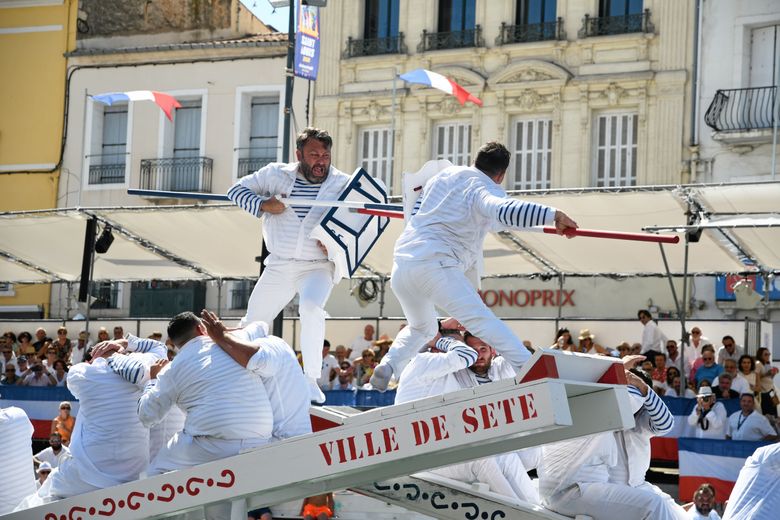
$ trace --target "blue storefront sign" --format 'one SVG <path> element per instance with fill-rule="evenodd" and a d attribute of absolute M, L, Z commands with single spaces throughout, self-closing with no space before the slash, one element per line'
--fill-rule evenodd
<path fill-rule="evenodd" d="M 294 72 L 295 76 L 310 80 L 316 80 L 318 68 L 320 40 L 319 31 L 319 18 L 318 7 L 306 5 L 299 3 L 298 20 L 298 29 L 296 34 L 295 49 Z"/>
<path fill-rule="evenodd" d="M 749 276 L 731 275 L 726 276 L 718 276 L 716 279 L 716 299 L 722 301 L 735 301 L 736 299 L 733 288 L 735 284 L 741 280 L 746 279 L 750 282 L 752 289 L 758 294 L 764 296 L 764 280 L 763 276 L 747 275 Z M 780 300 L 780 290 L 776 279 L 770 280 L 770 287 L 769 300 Z"/>

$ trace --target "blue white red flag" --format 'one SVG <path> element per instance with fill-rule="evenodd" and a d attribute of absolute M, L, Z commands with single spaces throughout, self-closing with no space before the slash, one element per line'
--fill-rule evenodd
<path fill-rule="evenodd" d="M 424 69 L 417 69 L 398 76 L 406 82 L 426 85 L 440 90 L 456 97 L 462 106 L 469 101 L 481 107 L 483 102 L 454 81 L 440 74 Z"/>
<path fill-rule="evenodd" d="M 172 121 L 172 110 L 175 108 L 180 108 L 181 104 L 171 95 L 155 91 L 129 91 L 125 92 L 117 92 L 94 95 L 92 97 L 94 100 L 110 106 L 114 103 L 132 101 L 151 101 L 157 104 L 163 111 L 166 115 L 168 119 Z"/>

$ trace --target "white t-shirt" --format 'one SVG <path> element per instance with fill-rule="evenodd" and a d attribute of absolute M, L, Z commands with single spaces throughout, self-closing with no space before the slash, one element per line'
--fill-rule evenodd
<path fill-rule="evenodd" d="M 711 510 L 708 516 L 701 515 L 697 510 L 695 506 L 692 506 L 688 512 L 690 520 L 721 520 L 721 518 L 715 510 Z"/>
<path fill-rule="evenodd" d="M 349 356 L 349 361 L 354 361 L 362 356 L 363 350 L 372 348 L 373 342 L 370 340 L 366 340 L 363 336 L 359 336 L 352 342 L 351 347 L 351 352 Z"/>
<path fill-rule="evenodd" d="M 320 378 L 317 379 L 317 384 L 322 388 L 328 390 L 330 389 L 330 373 L 332 368 L 337 370 L 340 368 L 337 359 L 332 354 L 328 354 L 323 357 L 322 364 L 322 369 Z"/>
<path fill-rule="evenodd" d="M 54 468 L 58 467 L 62 459 L 70 454 L 70 451 L 68 447 L 63 445 L 60 450 L 59 454 L 55 454 L 52 448 L 48 447 L 36 454 L 35 457 L 42 462 L 47 462 Z"/>
<path fill-rule="evenodd" d="M 773 436 L 777 434 L 766 417 L 754 410 L 751 414 L 746 417 L 742 415 L 741 411 L 736 412 L 729 417 L 727 433 L 733 440 L 756 441 L 761 440 L 766 436 Z"/>

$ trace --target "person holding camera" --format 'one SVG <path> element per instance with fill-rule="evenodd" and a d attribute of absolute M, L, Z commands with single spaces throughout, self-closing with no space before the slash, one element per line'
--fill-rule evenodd
<path fill-rule="evenodd" d="M 725 439 L 726 435 L 727 422 L 727 412 L 723 404 L 716 401 L 716 396 L 710 386 L 701 386 L 697 395 L 697 404 L 691 413 L 688 418 L 688 424 L 695 428 L 694 437 L 699 438 Z"/>
<path fill-rule="evenodd" d="M 53 375 L 49 371 L 44 369 L 44 366 L 39 362 L 37 362 L 21 375 L 22 379 L 21 386 L 36 386 L 40 387 L 55 386 L 57 382 Z"/>

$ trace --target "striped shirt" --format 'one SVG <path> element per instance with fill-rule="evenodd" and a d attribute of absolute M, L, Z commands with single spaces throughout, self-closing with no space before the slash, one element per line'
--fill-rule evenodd
<path fill-rule="evenodd" d="M 36 490 L 32 457 L 31 440 L 33 433 L 33 426 L 23 409 L 15 407 L 0 408 L 0 437 L 3 443 L 3 483 L 0 487 L 0 515 L 4 515 L 13 511 L 16 506 L 28 495 L 33 494 Z"/>
<path fill-rule="evenodd" d="M 138 416 L 145 426 L 150 427 L 160 422 L 172 406 L 177 405 L 187 415 L 183 431 L 192 436 L 209 436 L 227 440 L 270 439 L 273 425 L 272 412 L 266 389 L 259 375 L 251 372 L 237 363 L 206 336 L 198 336 L 185 344 L 166 370 L 162 371 L 156 380 L 150 381 L 138 403 Z"/>
<path fill-rule="evenodd" d="M 487 232 L 508 229 L 519 229 L 552 224 L 555 216 L 555 209 L 543 205 L 507 198 L 505 191 L 489 177 L 475 168 L 458 166 L 445 169 L 428 181 L 419 200 L 419 209 L 409 221 L 396 243 L 394 255 L 396 261 L 413 261 L 448 258 L 465 272 L 476 267 L 482 256 L 482 245 Z"/>
<path fill-rule="evenodd" d="M 297 199 L 316 200 L 320 190 L 321 183 L 310 183 L 305 179 L 298 176 L 295 180 L 290 196 L 290 198 Z M 292 205 L 291 207 L 295 212 L 299 219 L 302 220 L 307 216 L 311 208 L 310 206 L 304 206 Z"/>
<path fill-rule="evenodd" d="M 395 400 L 395 404 L 399 404 L 462 389 L 455 376 L 455 373 L 474 364 L 478 356 L 476 351 L 460 341 L 445 337 L 439 339 L 435 347 L 443 352 L 439 353 L 426 352 L 416 355 L 409 363 L 401 374 Z"/>
<path fill-rule="evenodd" d="M 651 457 L 650 446 L 650 438 L 654 436 L 661 436 L 671 431 L 674 425 L 674 418 L 663 401 L 652 389 L 648 388 L 647 395 L 643 396 L 640 390 L 630 384 L 627 388 L 631 401 L 641 402 L 641 407 L 635 414 L 635 427 L 624 431 L 618 431 L 614 433 L 618 449 L 618 463 L 609 469 L 610 477 L 610 482 L 635 487 L 642 485 L 645 481 L 645 476 L 650 464 Z"/>

